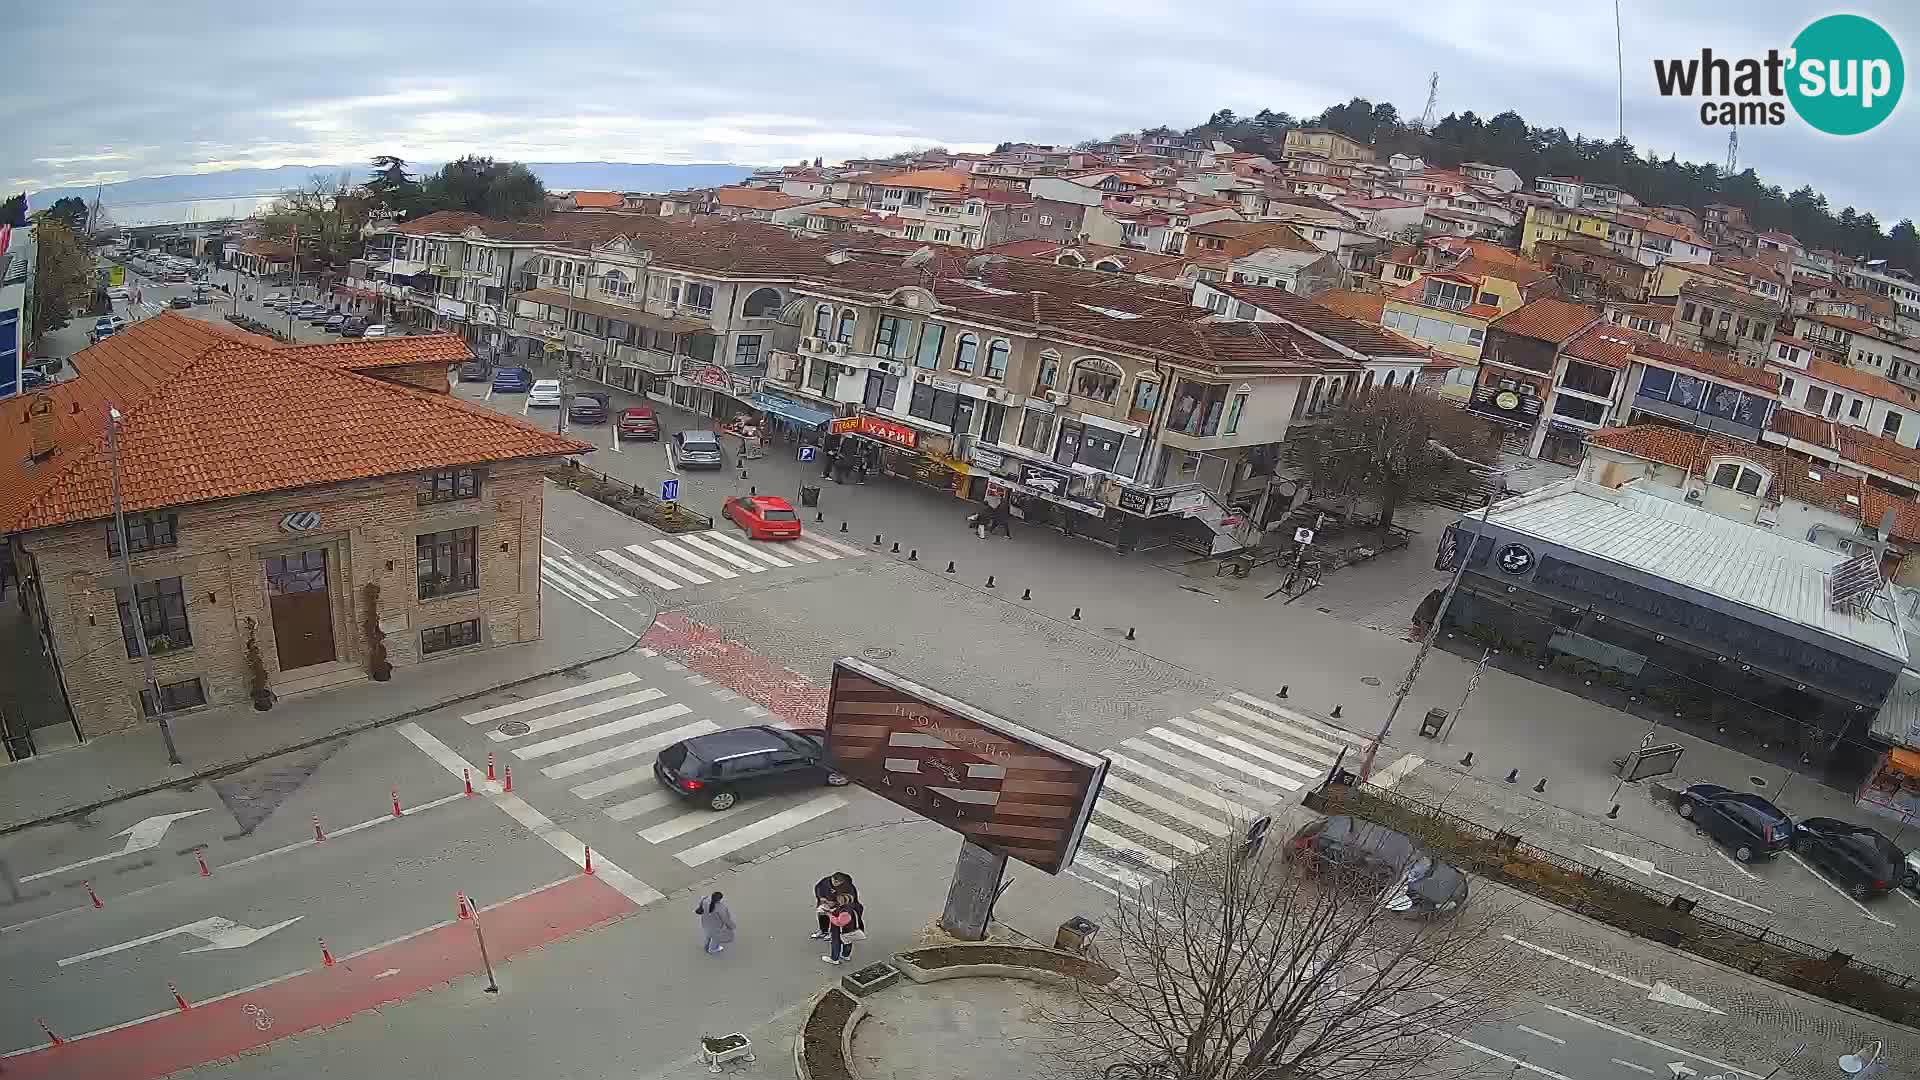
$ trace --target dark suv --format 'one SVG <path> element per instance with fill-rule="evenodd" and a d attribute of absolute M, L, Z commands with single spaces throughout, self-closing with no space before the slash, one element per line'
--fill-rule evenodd
<path fill-rule="evenodd" d="M 821 785 L 840 786 L 848 782 L 845 776 L 834 771 L 826 759 L 823 737 L 817 732 L 798 732 L 770 726 L 752 726 L 703 734 L 671 745 L 658 753 L 653 770 L 658 781 L 674 793 L 718 811 L 731 808 L 742 795 Z"/>
<path fill-rule="evenodd" d="M 1830 818 L 1814 817 L 1800 822 L 1792 837 L 1792 849 L 1817 865 L 1858 899 L 1884 894 L 1902 882 L 1905 872 L 1904 853 L 1886 837 L 1874 829 Z"/>
<path fill-rule="evenodd" d="M 1680 816 L 1691 821 L 1714 840 L 1729 847 L 1740 862 L 1771 858 L 1790 844 L 1794 830 L 1791 818 L 1769 801 L 1757 795 L 1709 783 L 1698 783 L 1683 789 L 1676 798 L 1676 809 Z"/>

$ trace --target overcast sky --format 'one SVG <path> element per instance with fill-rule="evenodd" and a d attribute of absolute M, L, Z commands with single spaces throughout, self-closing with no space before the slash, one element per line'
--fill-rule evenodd
<path fill-rule="evenodd" d="M 1355 95 L 1394 102 L 1407 117 L 1423 111 L 1428 72 L 1440 72 L 1439 112 L 1517 110 L 1531 123 L 1609 137 L 1616 130 L 1613 11 L 1603 3 L 1451 0 L 1216 0 L 1203 4 L 1132 0 L 1023 0 L 692 3 L 670 0 L 587 4 L 524 0 L 331 0 L 324 4 L 246 4 L 188 0 L 69 0 L 17 12 L 0 102 L 11 121 L 0 135 L 0 181 L 13 190 L 255 166 L 354 162 L 382 152 L 430 162 L 473 152 L 528 161 L 726 162 L 748 164 L 879 154 L 928 145 L 982 150 L 1003 139 L 1066 143 L 1160 123 L 1189 127 L 1220 107 L 1308 114 Z M 1696 104 L 1656 96 L 1650 62 L 1655 55 L 1753 55 L 1788 44 L 1803 23 L 1832 9 L 1804 4 L 1623 0 L 1627 136 L 1639 147 L 1694 160 L 1724 161 L 1726 132 L 1699 124 Z M 1839 206 L 1871 208 L 1885 224 L 1920 212 L 1911 173 L 1920 156 L 1920 126 L 1911 100 L 1875 132 L 1851 139 L 1823 138 L 1801 125 L 1743 129 L 1741 161 L 1788 188 L 1810 182 Z M 1860 0 L 1846 9 L 1877 18 L 1914 52 L 1920 5 Z"/>

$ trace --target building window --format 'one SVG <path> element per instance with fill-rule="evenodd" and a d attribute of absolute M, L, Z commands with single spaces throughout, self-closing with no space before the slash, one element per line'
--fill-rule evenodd
<path fill-rule="evenodd" d="M 1856 398 L 1851 401 L 1848 414 L 1850 419 L 1857 420 L 1861 418 L 1863 409 L 1863 400 Z"/>
<path fill-rule="evenodd" d="M 742 335 L 736 339 L 736 352 L 733 366 L 745 368 L 754 368 L 760 364 L 763 339 L 761 335 Z"/>
<path fill-rule="evenodd" d="M 1569 361 L 1562 375 L 1561 384 L 1564 388 L 1580 393 L 1598 397 L 1607 397 L 1611 395 L 1613 386 L 1613 375 L 1611 371 L 1598 366 Z"/>
<path fill-rule="evenodd" d="M 1498 296 L 1490 292 L 1481 291 L 1478 298 L 1480 304 L 1488 306 L 1498 306 L 1499 300 Z"/>
<path fill-rule="evenodd" d="M 845 309 L 840 314 L 837 332 L 835 336 L 836 342 L 843 345 L 849 345 L 853 344 L 857 317 L 855 312 L 851 309 Z"/>
<path fill-rule="evenodd" d="M 953 230 L 942 228 L 934 230 L 933 237 L 935 242 L 943 243 L 950 242 Z"/>
<path fill-rule="evenodd" d="M 863 403 L 870 409 L 892 410 L 895 406 L 900 378 L 880 371 L 869 371 L 863 397 Z"/>
<path fill-rule="evenodd" d="M 457 501 L 478 498 L 480 493 L 480 470 L 468 468 L 439 470 L 422 476 L 418 484 L 417 504 L 423 506 L 437 503 Z"/>
<path fill-rule="evenodd" d="M 1766 485 L 1766 474 L 1753 466 L 1734 462 L 1721 462 L 1715 466 L 1711 481 L 1714 486 L 1735 490 L 1742 494 L 1757 496 L 1762 493 Z"/>
<path fill-rule="evenodd" d="M 1696 305 L 1691 302 L 1686 302 L 1683 307 L 1680 321 L 1685 322 L 1691 322 L 1695 320 L 1696 310 Z"/>
<path fill-rule="evenodd" d="M 137 633 L 144 629 L 148 655 L 160 655 L 189 648 L 192 644 L 182 578 L 173 577 L 135 584 L 134 594 L 139 603 L 139 623 L 136 627 L 134 614 L 128 603 L 126 589 L 116 589 L 116 597 L 128 657 L 140 656 Z"/>
<path fill-rule="evenodd" d="M 201 679 L 195 678 L 166 684 L 159 684 L 157 699 L 153 690 L 143 689 L 140 695 L 143 715 L 151 717 L 164 713 L 173 713 L 185 709 L 203 706 L 207 703 Z"/>
<path fill-rule="evenodd" d="M 1039 215 L 1038 224 L 1042 226 L 1049 226 L 1052 224 L 1051 215 L 1043 213 Z"/>
<path fill-rule="evenodd" d="M 1568 417 L 1572 419 L 1595 425 L 1603 423 L 1607 409 L 1605 405 L 1579 398 L 1570 397 L 1565 395 L 1555 395 L 1552 412 L 1556 415 Z"/>
<path fill-rule="evenodd" d="M 955 417 L 958 411 L 959 395 L 934 388 L 930 383 L 915 382 L 912 388 L 908 411 L 911 415 L 954 430 Z"/>
<path fill-rule="evenodd" d="M 969 373 L 974 372 L 978 350 L 978 340 L 974 334 L 962 334 L 957 341 L 956 350 L 952 365 L 954 372 Z"/>
<path fill-rule="evenodd" d="M 1156 409 L 1160 395 L 1160 383 L 1153 379 L 1141 378 L 1136 380 L 1132 400 L 1131 410 L 1135 412 L 1150 414 Z"/>
<path fill-rule="evenodd" d="M 874 351 L 875 355 L 887 357 L 899 357 L 905 353 L 911 337 L 911 325 L 904 320 L 890 315 L 883 315 L 878 319 Z"/>
<path fill-rule="evenodd" d="M 418 597 L 424 600 L 478 589 L 476 560 L 477 542 L 477 527 L 417 535 L 417 569 Z"/>
<path fill-rule="evenodd" d="M 684 306 L 703 312 L 710 312 L 713 306 L 714 290 L 710 285 L 689 282 L 684 288 L 683 299 Z"/>
<path fill-rule="evenodd" d="M 831 307 L 825 304 L 817 305 L 814 315 L 813 336 L 818 338 L 825 339 L 831 335 L 832 321 L 833 316 Z"/>
<path fill-rule="evenodd" d="M 1023 412 L 1017 443 L 1024 448 L 1045 455 L 1051 455 L 1054 422 L 1055 418 L 1054 414 L 1030 409 Z"/>
<path fill-rule="evenodd" d="M 421 635 L 421 655 L 430 655 L 454 649 L 480 644 L 480 624 L 477 618 L 422 630 Z"/>
<path fill-rule="evenodd" d="M 782 306 L 780 292 L 771 288 L 761 288 L 750 294 L 743 305 L 742 316 L 748 318 L 772 318 L 778 316 Z"/>
<path fill-rule="evenodd" d="M 986 407 L 980 441 L 991 444 L 997 444 L 1000 439 L 1006 413 L 1006 407 L 996 402 L 989 402 Z"/>
<path fill-rule="evenodd" d="M 177 544 L 177 515 L 172 512 L 152 512 L 124 515 L 129 551 L 133 554 L 174 548 Z M 117 557 L 120 553 L 117 529 L 111 523 L 108 528 L 108 555 Z"/>
<path fill-rule="evenodd" d="M 1892 437 L 1897 436 L 1900 430 L 1904 414 L 1890 411 L 1884 418 L 1882 432 L 1883 436 Z"/>
<path fill-rule="evenodd" d="M 1009 343 L 1002 339 L 996 339 L 990 343 L 987 353 L 984 375 L 988 379 L 1002 380 L 1006 377 L 1010 353 Z"/>
<path fill-rule="evenodd" d="M 944 340 L 945 327 L 941 324 L 926 323 L 923 328 L 914 361 L 916 367 L 929 370 L 937 369 Z"/>
<path fill-rule="evenodd" d="M 1237 433 L 1238 425 L 1248 398 L 1247 394 L 1234 394 L 1229 406 L 1224 424 L 1224 433 L 1229 435 Z"/>
<path fill-rule="evenodd" d="M 1073 394 L 1109 404 L 1116 396 L 1122 380 L 1122 373 L 1118 366 L 1109 361 L 1095 357 L 1088 357 L 1077 362 L 1073 370 L 1071 389 Z"/>
<path fill-rule="evenodd" d="M 1790 400 L 1795 390 L 1795 381 L 1791 378 L 1783 378 L 1782 387 L 1782 394 L 1783 398 Z"/>
<path fill-rule="evenodd" d="M 1825 388 L 1818 386 L 1810 386 L 1806 397 L 1805 406 L 1808 411 L 1817 414 L 1823 412 L 1827 399 L 1827 392 Z"/>
<path fill-rule="evenodd" d="M 1058 354 L 1049 350 L 1041 354 L 1039 368 L 1036 379 L 1036 390 L 1046 390 L 1056 388 L 1058 381 L 1060 358 Z"/>

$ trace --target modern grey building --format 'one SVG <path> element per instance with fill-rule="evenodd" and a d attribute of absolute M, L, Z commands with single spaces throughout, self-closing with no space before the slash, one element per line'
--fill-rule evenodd
<path fill-rule="evenodd" d="M 0 227 L 0 401 L 21 393 L 21 370 L 27 359 L 27 348 L 33 337 L 32 317 L 33 273 L 35 262 L 34 230 L 32 226 Z"/>

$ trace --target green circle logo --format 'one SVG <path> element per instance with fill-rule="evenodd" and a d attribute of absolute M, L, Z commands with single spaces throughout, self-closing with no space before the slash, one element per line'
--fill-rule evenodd
<path fill-rule="evenodd" d="M 1899 47 L 1890 34 L 1874 21 L 1850 13 L 1826 16 L 1806 26 L 1793 41 L 1794 66 L 1788 78 L 1787 94 L 1797 114 L 1813 128 L 1828 134 L 1846 136 L 1864 133 L 1879 125 L 1894 112 L 1904 87 L 1904 67 Z"/>

